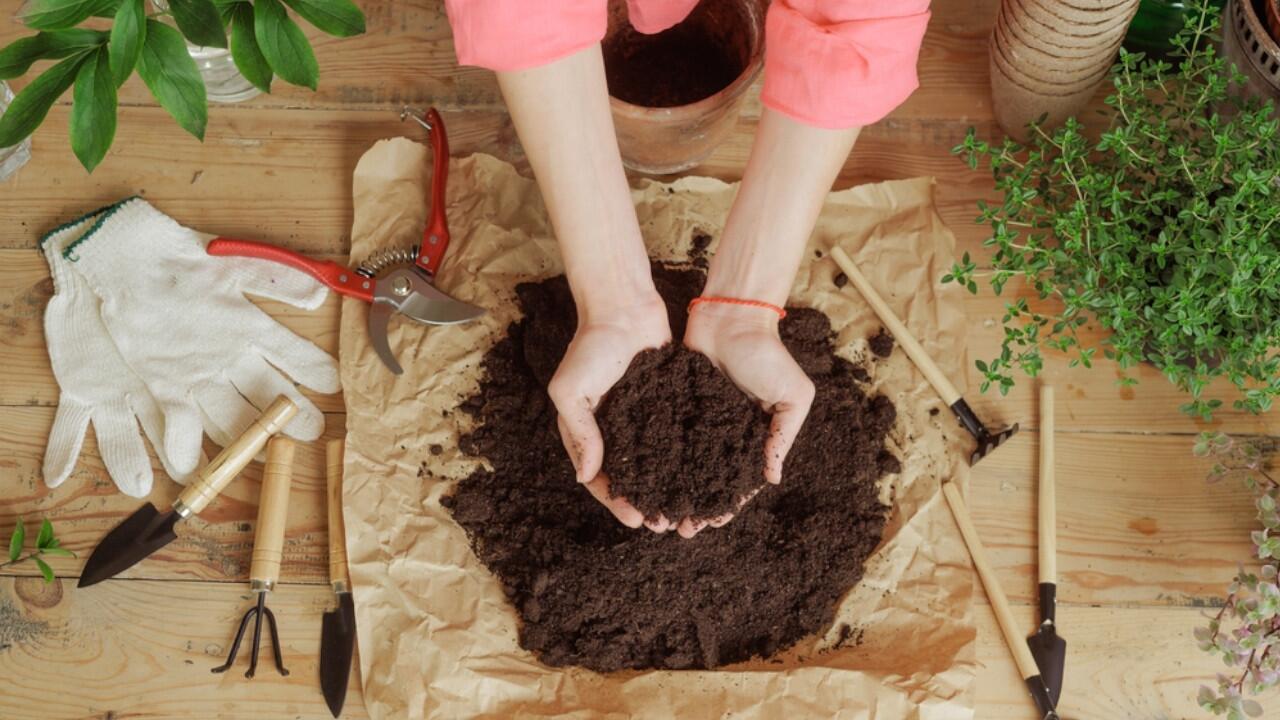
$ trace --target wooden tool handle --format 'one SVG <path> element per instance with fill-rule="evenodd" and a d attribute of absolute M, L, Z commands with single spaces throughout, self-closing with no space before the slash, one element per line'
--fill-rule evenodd
<path fill-rule="evenodd" d="M 1008 602 L 971 520 L 958 488 L 952 482 L 943 482 L 942 489 L 974 563 L 1008 647 L 1013 655 L 1020 674 L 1024 680 L 1040 674 L 1024 638 L 1024 634 L 1019 631 Z"/>
<path fill-rule="evenodd" d="M 267 444 L 267 454 L 264 467 L 250 573 L 251 584 L 255 590 L 271 590 L 279 577 L 288 509 L 295 445 L 291 439 L 284 437 L 273 437 Z"/>
<path fill-rule="evenodd" d="M 329 549 L 329 577 L 334 589 L 340 591 L 349 591 L 350 584 L 345 543 L 345 530 L 342 508 L 343 463 L 344 459 L 344 440 L 328 440 L 326 451 L 327 501 Z"/>
<path fill-rule="evenodd" d="M 830 254 L 837 264 L 870 305 L 888 330 L 948 406 L 952 405 L 962 397 L 960 393 L 919 343 L 861 273 L 848 255 L 839 247 L 833 247 Z"/>
<path fill-rule="evenodd" d="M 298 411 L 297 406 L 285 396 L 280 396 L 230 445 L 226 447 L 211 461 L 206 465 L 179 496 L 173 506 L 180 516 L 184 517 L 201 512 L 226 486 L 262 449 L 270 437 L 280 431 Z"/>
<path fill-rule="evenodd" d="M 1056 583 L 1056 496 L 1054 466 L 1055 462 L 1054 439 L 1055 430 L 1054 411 L 1054 391 L 1052 386 L 1042 385 L 1040 399 L 1039 487 L 1038 492 L 1038 557 L 1039 583 Z"/>

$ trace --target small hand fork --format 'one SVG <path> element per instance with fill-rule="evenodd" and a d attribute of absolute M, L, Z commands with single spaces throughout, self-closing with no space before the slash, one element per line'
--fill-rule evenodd
<path fill-rule="evenodd" d="M 245 613 L 241 620 L 227 660 L 224 664 L 212 669 L 213 673 L 223 673 L 233 665 L 250 620 L 254 620 L 251 656 L 245 678 L 253 678 L 257 668 L 263 616 L 268 620 L 276 668 L 283 677 L 290 674 L 283 664 L 281 648 L 275 616 L 265 604 L 267 594 L 273 589 L 279 576 L 283 547 L 283 541 L 291 481 L 294 446 L 292 439 L 277 436 L 268 441 L 250 575 L 251 590 L 257 595 L 256 604 Z"/>

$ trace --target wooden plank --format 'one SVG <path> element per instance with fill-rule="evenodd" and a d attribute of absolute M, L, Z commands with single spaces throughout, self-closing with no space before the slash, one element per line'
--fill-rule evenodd
<path fill-rule="evenodd" d="M 226 675 L 212 676 L 208 669 L 222 662 L 237 620 L 251 599 L 244 587 L 204 582 L 109 581 L 80 591 L 63 579 L 47 586 L 35 578 L 0 578 L 0 670 L 6 679 L 6 691 L 0 694 L 0 716 L 13 720 L 46 720 L 50 718 L 154 717 L 213 718 L 273 717 L 328 718 L 318 686 L 319 615 L 332 604 L 327 587 L 285 584 L 270 596 L 269 605 L 278 617 L 289 677 L 281 678 L 268 663 L 251 682 L 242 677 L 243 662 Z M 1222 663 L 1197 649 L 1189 632 L 1201 623 L 1200 612 L 1187 608 L 1099 608 L 1066 604 L 1059 611 L 1062 632 L 1068 641 L 1067 678 L 1062 709 L 1065 717 L 1117 720 L 1132 718 L 1201 717 L 1193 698 L 1198 686 L 1210 682 Z M 972 609 L 978 632 L 977 718 L 1019 720 L 1031 716 L 1031 706 L 984 601 Z M 358 682 L 353 676 L 343 717 L 366 718 Z M 1033 609 L 1019 604 L 1014 612 L 1030 629 Z M 74 678 L 73 692 L 65 683 Z"/>
<path fill-rule="evenodd" d="M 116 142 L 102 166 L 88 176 L 70 151 L 66 136 L 69 108 L 58 106 L 34 137 L 33 161 L 6 184 L 6 201 L 0 205 L 0 248 L 31 248 L 41 233 L 97 207 L 134 194 L 142 195 L 185 224 L 207 232 L 285 241 L 311 253 L 348 253 L 351 213 L 350 176 L 361 154 L 379 138 L 401 135 L 420 137 L 391 110 L 331 111 L 261 110 L 214 113 L 204 143 L 186 135 L 157 107 L 123 107 Z M 872 127 L 864 133 L 836 184 L 840 188 L 864 182 L 928 175 L 938 177 L 940 212 L 957 233 L 960 249 L 985 258 L 981 244 L 987 235 L 973 223 L 977 201 L 991 195 L 989 175 L 972 171 L 949 151 L 963 135 L 966 123 L 949 126 L 931 122 L 897 121 Z M 487 151 L 522 166 L 523 156 L 508 117 L 500 111 L 445 113 L 454 156 Z M 695 173 L 733 180 L 740 177 L 754 137 L 755 120 L 742 119 L 729 139 Z"/>
<path fill-rule="evenodd" d="M 1253 552 L 1248 532 L 1257 525 L 1253 496 L 1236 477 L 1213 484 L 1206 481 L 1212 462 L 1191 455 L 1191 440 L 1180 435 L 1135 436 L 1083 433 L 1059 433 L 1056 438 L 1056 461 L 1059 600 L 1078 603 L 1161 604 L 1203 607 L 1218 604 L 1239 563 L 1250 563 Z M 1035 600 L 1037 583 L 1037 471 L 1038 431 L 1023 432 L 983 460 L 973 471 L 969 502 L 974 520 L 1011 599 L 1029 602 Z"/>
<path fill-rule="evenodd" d="M 1254 522 L 1251 495 L 1235 480 L 1207 485 L 1208 461 L 1190 457 L 1190 442 L 1186 437 L 1066 433 L 1058 435 L 1060 597 L 1073 602 L 1203 606 L 1215 602 L 1238 563 L 1247 560 L 1250 549 L 1248 531 Z M 53 519 L 65 546 L 81 554 L 79 559 L 54 559 L 58 573 L 73 577 L 100 538 L 142 503 L 117 492 L 100 461 L 94 437 L 89 437 L 76 470 L 62 487 L 46 489 L 39 470 L 54 409 L 42 407 L 0 407 L 0 489 L 8 500 L 0 509 L 0 530 L 12 527 L 18 517 Z M 1027 430 L 976 467 L 970 499 L 976 521 L 1012 599 L 1030 601 L 1035 587 L 1035 432 Z M 203 515 L 179 527 L 179 540 L 126 573 L 127 577 L 151 579 L 195 579 L 237 582 L 247 578 L 261 470 L 255 463 Z M 291 582 L 325 582 L 326 559 L 322 444 L 313 442 L 299 448 L 287 530 L 283 577 Z M 156 486 L 148 500 L 164 508 L 180 490 L 157 469 Z M 325 437 L 342 437 L 345 416 L 330 413 Z M 36 569 L 26 564 L 3 572 L 33 575 Z"/>
<path fill-rule="evenodd" d="M 1187 399 L 1153 367 L 1143 365 L 1132 372 L 1141 382 L 1133 388 L 1117 387 L 1118 365 L 1100 358 L 1092 370 L 1068 367 L 1070 358 L 1052 350 L 1046 354 L 1044 376 L 1060 386 L 1060 429 L 1065 432 L 1090 431 L 1123 433 L 1150 432 L 1194 433 L 1212 427 L 1238 433 L 1280 434 L 1280 412 L 1257 416 L 1226 407 L 1211 425 L 1179 413 L 1178 408 Z M 6 342 L 0 345 L 0 365 L 7 369 L 0 377 L 0 405 L 50 405 L 57 402 L 57 388 L 48 365 L 42 327 L 43 308 L 53 290 L 43 258 L 32 250 L 0 250 L 0 327 L 6 332 Z M 991 423 L 1021 421 L 1024 427 L 1033 428 L 1036 423 L 1034 380 L 1019 376 L 1014 390 L 1005 398 L 995 391 L 980 395 L 977 388 L 981 377 L 970 363 L 968 373 L 969 401 Z M 966 296 L 965 308 L 969 318 L 969 360 L 994 358 L 999 353 L 1003 332 L 1000 322 L 1005 300 L 984 287 L 978 296 Z M 338 301 L 333 296 L 317 311 L 304 311 L 277 303 L 262 303 L 285 324 L 331 353 L 337 353 Z M 326 411 L 343 411 L 341 395 L 311 396 Z M 1234 391 L 1224 382 L 1212 387 L 1219 397 L 1235 398 Z M 1096 343 L 1104 336 L 1096 329 L 1087 329 L 1081 337 Z M 299 247 L 299 240 L 281 235 L 270 238 L 287 246 Z M 1011 299 L 1025 293 L 1016 282 L 1005 293 Z"/>
<path fill-rule="evenodd" d="M 334 606 L 328 586 L 282 584 L 269 596 L 268 605 L 277 617 L 287 677 L 280 677 L 272 662 L 265 631 L 257 676 L 245 679 L 251 630 L 235 667 L 222 675 L 211 674 L 210 669 L 224 661 L 241 615 L 254 600 L 247 586 L 214 583 L 109 581 L 89 589 L 76 589 L 70 581 L 57 580 L 50 586 L 35 578 L 0 578 L 0 671 L 5 677 L 5 690 L 0 695 L 0 716 L 10 720 L 43 720 L 77 718 L 187 718 L 191 720 L 239 718 L 290 718 L 327 720 L 331 718 L 318 685 L 321 613 Z M 343 718 L 368 718 L 361 698 L 358 658 L 351 676 Z"/>
<path fill-rule="evenodd" d="M 54 408 L 39 407 L 0 407 L 0 493 L 6 500 L 0 507 L 0 526 L 6 534 L 21 516 L 29 526 L 46 517 L 52 520 L 63 546 L 77 553 L 79 558 L 52 558 L 50 562 L 60 576 L 74 577 L 101 538 L 146 501 L 161 509 L 167 509 L 182 488 L 167 478 L 152 454 L 155 483 L 147 499 L 133 499 L 119 492 L 104 468 L 93 432 L 86 437 L 81 456 L 69 479 L 53 490 L 44 485 L 41 469 L 46 440 L 53 422 Z M 253 463 L 202 513 L 179 524 L 177 540 L 124 573 L 122 577 L 214 580 L 247 583 L 261 480 L 261 464 Z M 281 577 L 287 582 L 327 583 L 327 519 L 325 507 L 324 445 L 322 441 L 297 446 Z M 323 438 L 339 438 L 345 434 L 345 415 L 329 413 Z M 3 574 L 33 575 L 37 570 L 29 563 L 4 570 Z M 206 441 L 206 450 L 211 458 L 219 448 Z"/>
<path fill-rule="evenodd" d="M 1063 718 L 1098 720 L 1143 720 L 1209 717 L 1195 702 L 1200 685 L 1216 686 L 1215 675 L 1225 669 L 1218 657 L 1198 651 L 1191 632 L 1206 622 L 1196 608 L 1148 608 L 1094 607 L 1068 604 L 1058 606 L 1059 630 L 1067 642 L 1064 687 L 1058 711 Z M 976 701 L 978 720 L 1024 720 L 1035 716 L 1035 710 L 984 599 L 973 609 L 973 618 L 978 627 L 978 660 L 983 666 L 978 677 Z M 1035 609 L 1029 605 L 1017 605 L 1013 609 L 1021 624 L 1031 631 Z M 1259 698 L 1272 714 L 1280 707 L 1280 691 L 1272 691 Z"/>
<path fill-rule="evenodd" d="M 432 104 L 445 109 L 500 110 L 503 106 L 494 75 L 486 69 L 458 66 L 450 28 L 441 1 L 403 2 L 396 0 L 372 0 L 362 3 L 367 18 L 365 35 L 349 38 L 331 38 L 303 22 L 321 67 L 318 91 L 288 85 L 277 78 L 271 92 L 228 107 L 215 104 L 212 111 L 271 108 L 342 109 L 398 108 L 404 104 L 423 105 Z M 945 6 L 936 9 L 922 49 L 919 65 L 920 89 L 894 114 L 894 118 L 964 118 L 976 115 L 990 117 L 985 41 L 999 5 L 987 0 L 963 14 Z M 154 106 L 155 101 L 136 74 L 120 91 L 121 104 Z M 29 33 L 17 22 L 0 27 L 0 47 Z M 745 108 L 749 118 L 759 114 L 758 101 Z M 30 73 L 13 84 L 22 87 L 35 75 Z M 60 102 L 70 104 L 70 93 Z"/>

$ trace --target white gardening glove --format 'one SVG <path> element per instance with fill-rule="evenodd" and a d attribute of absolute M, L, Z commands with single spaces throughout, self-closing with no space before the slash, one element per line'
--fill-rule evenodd
<path fill-rule="evenodd" d="M 299 412 L 285 428 L 286 434 L 303 441 L 316 440 L 323 430 L 324 416 L 285 376 L 324 394 L 339 391 L 336 361 L 321 349 L 279 324 L 245 297 L 247 293 L 308 309 L 320 306 L 328 290 L 305 273 L 265 260 L 209 256 L 204 248 L 211 237 L 182 226 L 136 197 L 105 211 L 94 229 L 66 247 L 64 254 L 101 300 L 101 318 L 125 361 L 150 390 L 164 415 L 164 450 L 177 472 L 191 472 L 198 462 L 203 428 L 218 445 L 230 445 L 277 396 L 286 395 L 298 405 Z"/>
<path fill-rule="evenodd" d="M 153 483 L 152 465 L 138 430 L 139 422 L 169 475 L 181 483 L 187 476 L 175 472 L 163 451 L 163 417 L 157 404 L 140 379 L 129 369 L 109 336 L 99 314 L 99 300 L 61 255 L 63 248 L 83 235 L 98 217 L 96 213 L 59 228 L 41 240 L 41 249 L 51 270 L 55 291 L 45 311 L 45 336 L 52 368 L 60 389 L 58 407 L 45 454 L 43 472 L 47 486 L 56 487 L 65 481 L 73 469 L 90 421 L 93 425 L 101 455 L 109 475 L 123 492 L 136 498 L 149 494 Z"/>

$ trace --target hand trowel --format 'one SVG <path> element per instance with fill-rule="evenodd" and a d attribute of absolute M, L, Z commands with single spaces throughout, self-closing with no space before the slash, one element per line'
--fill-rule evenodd
<path fill-rule="evenodd" d="M 271 436 L 281 431 L 298 410 L 297 406 L 285 396 L 280 396 L 236 439 L 203 468 L 173 503 L 171 509 L 162 514 L 152 503 L 146 503 L 105 536 L 87 560 L 77 586 L 83 588 L 110 578 L 131 567 L 177 538 L 174 528 L 179 521 L 202 511 L 263 448 Z"/>
<path fill-rule="evenodd" d="M 1032 655 L 1056 708 L 1062 690 L 1066 649 L 1066 641 L 1056 633 L 1056 511 L 1054 473 L 1054 395 L 1052 386 L 1044 385 L 1041 390 L 1040 469 L 1038 496 L 1038 554 L 1040 624 L 1035 632 L 1026 639 Z"/>
<path fill-rule="evenodd" d="M 345 547 L 345 531 L 342 513 L 342 488 L 344 440 L 329 440 L 326 447 L 327 489 L 329 549 L 329 574 L 337 605 L 336 609 L 325 612 L 322 618 L 320 669 L 322 691 L 327 704 L 335 718 L 339 716 L 345 701 L 356 636 L 355 614 Z"/>

